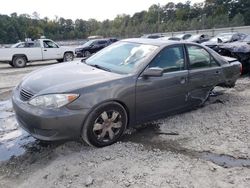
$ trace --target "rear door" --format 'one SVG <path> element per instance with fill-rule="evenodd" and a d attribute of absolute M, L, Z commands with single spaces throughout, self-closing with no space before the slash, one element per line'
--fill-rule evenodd
<path fill-rule="evenodd" d="M 206 49 L 200 46 L 187 44 L 186 47 L 188 59 L 188 67 L 189 71 L 188 82 L 188 101 L 194 105 L 198 105 L 204 102 L 204 101 L 208 96 L 211 90 L 223 80 L 223 76 L 222 69 L 218 63 L 216 61 Z"/>
<path fill-rule="evenodd" d="M 187 83 L 188 71 L 186 67 L 183 45 L 174 45 L 176 46 L 167 47 L 160 52 L 152 61 L 147 68 L 154 67 L 159 67 L 164 69 L 163 76 L 159 77 L 146 77 L 148 78 L 140 77 L 138 78 L 136 86 L 136 111 L 137 123 L 142 122 L 156 118 L 171 111 L 177 110 L 186 106 Z"/>

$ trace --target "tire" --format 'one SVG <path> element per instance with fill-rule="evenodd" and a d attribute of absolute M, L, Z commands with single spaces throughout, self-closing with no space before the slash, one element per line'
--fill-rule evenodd
<path fill-rule="evenodd" d="M 91 55 L 92 54 L 88 51 L 85 51 L 84 53 L 84 57 L 90 57 Z"/>
<path fill-rule="evenodd" d="M 106 103 L 101 105 L 92 111 L 88 116 L 83 126 L 81 137 L 85 142 L 91 146 L 100 147 L 104 147 L 112 144 L 116 142 L 122 135 L 127 126 L 128 119 L 126 110 L 125 110 L 123 106 L 118 103 L 114 102 L 109 102 L 111 103 Z"/>
<path fill-rule="evenodd" d="M 74 57 L 74 54 L 70 52 L 66 52 L 64 55 L 63 60 L 65 62 L 73 61 Z"/>
<path fill-rule="evenodd" d="M 13 62 L 9 62 L 9 65 L 13 67 L 14 67 Z"/>
<path fill-rule="evenodd" d="M 63 59 L 57 59 L 58 62 L 63 62 L 65 60 Z"/>
<path fill-rule="evenodd" d="M 22 68 L 26 66 L 27 62 L 27 60 L 25 56 L 15 56 L 13 59 L 12 63 L 15 68 Z"/>

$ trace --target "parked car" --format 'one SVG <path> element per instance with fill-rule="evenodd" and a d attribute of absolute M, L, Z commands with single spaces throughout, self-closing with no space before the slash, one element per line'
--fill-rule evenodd
<path fill-rule="evenodd" d="M 37 39 L 39 40 L 35 40 L 33 45 L 31 46 L 25 46 L 26 44 L 21 43 L 11 48 L 4 48 L 0 49 L 0 62 L 7 62 L 13 67 L 20 68 L 25 67 L 28 62 L 40 61 L 49 60 L 56 60 L 59 62 L 68 61 L 72 61 L 74 58 L 74 49 L 70 47 L 61 47 L 53 41 L 49 39 Z"/>
<path fill-rule="evenodd" d="M 243 33 L 239 33 L 235 32 L 236 33 L 221 33 L 212 38 L 208 41 L 207 42 L 203 42 L 202 44 L 218 52 L 218 45 L 222 43 L 228 43 L 236 41 L 243 40 L 247 35 Z"/>
<path fill-rule="evenodd" d="M 250 72 L 250 36 L 248 36 L 242 40 L 230 43 L 225 43 L 218 45 L 218 52 L 222 55 L 236 58 L 237 59 L 242 63 L 242 69 L 243 67 L 242 73 L 244 74 Z"/>
<path fill-rule="evenodd" d="M 84 61 L 60 64 L 41 69 L 30 74 L 14 89 L 12 98 L 13 106 L 18 123 L 35 137 L 41 140 L 82 139 L 91 145 L 99 147 L 110 145 L 118 140 L 126 128 L 175 113 L 202 105 L 206 101 L 214 87 L 219 85 L 233 87 L 240 74 L 240 63 L 233 59 L 231 64 L 225 59 L 212 50 L 198 44 L 182 42 L 145 39 L 127 39 L 115 43 L 97 53 Z"/>
<path fill-rule="evenodd" d="M 209 36 L 205 34 L 194 34 L 196 35 L 193 35 L 189 38 L 186 40 L 190 42 L 200 43 L 205 42 L 209 40 Z"/>
<path fill-rule="evenodd" d="M 154 33 L 156 34 L 146 34 L 140 37 L 142 38 L 155 39 L 156 39 L 166 36 L 162 34 Z"/>
<path fill-rule="evenodd" d="M 175 37 L 162 37 L 159 39 L 164 40 L 169 40 L 180 41 L 182 39 Z"/>
<path fill-rule="evenodd" d="M 187 40 L 188 39 L 193 35 L 189 34 L 185 33 L 187 34 L 178 34 L 173 37 L 178 38 L 181 40 Z"/>
<path fill-rule="evenodd" d="M 117 41 L 119 41 L 115 38 L 111 38 L 107 39 L 98 39 L 90 40 L 82 45 L 83 46 L 80 46 L 75 49 L 75 53 L 77 57 L 89 57 L 93 54 L 104 48 L 113 43 Z"/>

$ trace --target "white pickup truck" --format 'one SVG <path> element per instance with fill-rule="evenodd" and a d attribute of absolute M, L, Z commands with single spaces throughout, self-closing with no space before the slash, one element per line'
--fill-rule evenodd
<path fill-rule="evenodd" d="M 24 67 L 25 67 L 28 62 L 40 61 L 49 60 L 56 60 L 59 62 L 68 61 L 72 61 L 74 58 L 74 53 L 75 49 L 70 47 L 61 47 L 53 41 L 49 39 L 39 39 L 34 41 L 34 45 L 21 45 L 16 47 L 6 48 L 0 48 L 0 62 L 7 62 L 13 67 L 19 68 Z"/>

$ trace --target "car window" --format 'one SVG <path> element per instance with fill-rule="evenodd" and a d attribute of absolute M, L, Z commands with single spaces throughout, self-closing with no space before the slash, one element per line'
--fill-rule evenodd
<path fill-rule="evenodd" d="M 102 45 L 107 43 L 107 41 L 97 41 L 99 42 L 97 43 Z"/>
<path fill-rule="evenodd" d="M 31 43 L 27 42 L 22 42 L 24 43 L 21 43 L 15 47 L 18 48 L 29 48 L 34 47 L 34 43 L 32 41 Z"/>
<path fill-rule="evenodd" d="M 161 37 L 158 35 L 151 35 L 149 36 L 148 37 L 148 38 L 152 39 L 156 39 Z"/>
<path fill-rule="evenodd" d="M 54 42 L 47 40 L 49 41 L 44 40 L 46 41 L 43 41 L 44 47 L 47 48 L 58 48 L 58 47 Z"/>
<path fill-rule="evenodd" d="M 189 68 L 191 69 L 195 69 L 206 68 L 211 67 L 218 66 L 218 65 L 214 58 L 203 48 L 198 46 L 188 45 L 187 47 L 189 59 Z"/>
<path fill-rule="evenodd" d="M 37 48 L 40 47 L 38 48 L 42 47 L 40 45 L 40 41 L 39 40 L 35 40 L 34 43 L 33 47 Z"/>
<path fill-rule="evenodd" d="M 22 43 L 18 45 L 17 44 L 16 48 L 24 48 L 25 47 L 25 43 Z"/>
<path fill-rule="evenodd" d="M 247 35 L 243 33 L 239 33 L 239 40 L 242 40 L 246 38 L 247 36 Z"/>
<path fill-rule="evenodd" d="M 150 64 L 149 67 L 159 67 L 165 70 L 163 71 L 165 72 L 170 72 L 183 70 L 185 68 L 184 61 L 183 49 L 182 46 L 178 46 L 174 47 L 168 47 L 162 50 L 153 60 Z"/>
<path fill-rule="evenodd" d="M 34 43 L 26 43 L 29 45 L 27 46 L 31 48 L 34 47 Z"/>

